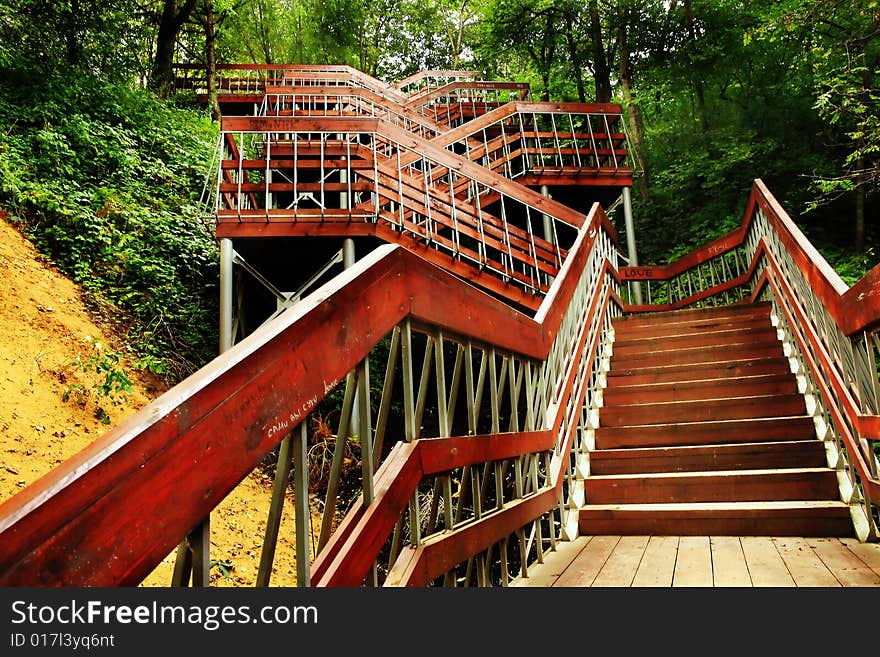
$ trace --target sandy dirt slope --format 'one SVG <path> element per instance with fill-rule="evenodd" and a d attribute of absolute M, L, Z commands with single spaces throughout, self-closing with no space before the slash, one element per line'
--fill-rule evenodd
<path fill-rule="evenodd" d="M 45 261 L 0 212 L 0 399 L 0 502 L 5 501 L 164 392 L 161 383 L 142 375 L 124 358 L 118 366 L 132 381 L 133 391 L 110 400 L 92 386 L 101 381 L 94 372 L 85 372 L 75 361 L 87 362 L 90 356 L 123 351 L 121 343 L 111 327 L 96 320 L 83 303 L 79 288 Z M 212 569 L 213 586 L 250 586 L 255 582 L 272 484 L 270 479 L 257 470 L 247 477 L 212 514 L 212 560 L 231 563 L 234 568 L 224 574 L 218 566 Z M 271 584 L 275 586 L 295 585 L 293 500 L 288 495 Z M 170 554 L 142 584 L 146 586 L 168 586 L 174 559 Z M 96 415 L 98 405 L 109 415 L 110 423 L 105 425 Z"/>

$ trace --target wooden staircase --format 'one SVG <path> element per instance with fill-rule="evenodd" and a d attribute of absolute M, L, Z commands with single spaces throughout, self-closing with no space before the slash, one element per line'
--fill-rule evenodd
<path fill-rule="evenodd" d="M 827 466 L 824 445 L 818 438 L 770 318 L 770 305 L 762 303 L 711 309 L 675 311 L 623 317 L 615 320 L 615 339 L 595 448 L 590 457 L 590 474 L 585 480 L 586 505 L 579 513 L 580 534 L 644 535 L 853 536 L 854 531 L 849 509 L 840 499 L 836 473 Z"/>

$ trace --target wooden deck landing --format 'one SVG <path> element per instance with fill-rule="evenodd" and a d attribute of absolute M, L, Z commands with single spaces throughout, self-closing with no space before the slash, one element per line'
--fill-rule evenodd
<path fill-rule="evenodd" d="M 543 563 L 529 569 L 529 577 L 516 579 L 510 586 L 527 587 L 866 587 L 880 587 L 880 543 L 861 543 L 850 538 L 751 537 L 705 536 L 582 536 L 573 541 L 557 544 L 557 550 L 546 557 Z"/>

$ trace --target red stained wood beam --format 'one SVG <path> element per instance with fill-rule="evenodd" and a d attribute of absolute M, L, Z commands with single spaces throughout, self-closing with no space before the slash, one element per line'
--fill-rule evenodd
<path fill-rule="evenodd" d="M 360 586 L 400 515 L 405 510 L 423 477 L 463 467 L 553 449 L 554 436 L 548 431 L 426 439 L 396 445 L 377 473 L 373 502 L 366 508 L 360 500 L 346 517 L 344 526 L 334 534 L 334 538 L 316 558 L 312 568 L 312 585 L 317 586 Z"/>
<path fill-rule="evenodd" d="M 315 237 L 319 236 L 332 237 L 339 237 L 374 236 L 376 232 L 375 224 L 359 221 L 354 221 L 343 227 L 336 222 L 292 222 L 286 220 L 282 222 L 240 222 L 220 223 L 216 225 L 215 232 L 216 236 L 220 238 L 281 237 Z"/>
<path fill-rule="evenodd" d="M 544 489 L 536 494 L 525 498 L 513 501 L 506 505 L 503 513 L 492 513 L 451 532 L 429 537 L 417 548 L 407 547 L 388 575 L 386 586 L 426 587 L 438 577 L 484 549 L 485 545 L 491 545 L 501 537 L 507 536 L 537 518 L 556 503 L 556 492 L 551 489 Z"/>
<path fill-rule="evenodd" d="M 402 512 L 407 506 L 423 475 L 418 456 L 419 447 L 417 443 L 397 443 L 376 474 L 374 481 L 374 491 L 372 503 L 365 507 L 362 498 L 356 502 L 352 512 L 347 514 L 342 527 L 334 533 L 331 539 L 312 564 L 311 580 L 312 586 L 360 586 L 368 573 L 378 553 Z"/>
<path fill-rule="evenodd" d="M 379 119 L 370 117 L 304 117 L 248 116 L 228 116 L 221 119 L 221 131 L 230 133 L 243 132 L 286 132 L 290 133 L 309 132 L 341 133 L 350 132 L 374 132 L 378 130 Z"/>
<path fill-rule="evenodd" d="M 419 441 L 419 455 L 422 473 L 426 476 L 450 471 L 463 466 L 479 464 L 552 450 L 556 438 L 549 429 L 540 431 L 505 433 L 445 438 L 427 439 Z"/>
<path fill-rule="evenodd" d="M 633 183 L 632 169 L 628 168 L 615 169 L 613 173 L 587 168 L 565 167 L 551 171 L 541 172 L 538 168 L 532 167 L 531 172 L 516 179 L 521 184 L 530 186 L 545 185 L 552 185 L 606 187 L 631 187 Z"/>
<path fill-rule="evenodd" d="M 0 506 L 0 586 L 59 585 L 107 586 L 137 584 L 235 487 L 331 387 L 363 359 L 375 343 L 406 316 L 444 331 L 529 357 L 543 360 L 558 328 L 556 314 L 544 311 L 541 323 L 397 247 L 381 247 L 277 319 L 265 325 L 66 462 Z M 544 303 L 565 302 L 580 270 L 561 273 Z M 603 214 L 594 204 L 590 226 L 598 226 Z"/>

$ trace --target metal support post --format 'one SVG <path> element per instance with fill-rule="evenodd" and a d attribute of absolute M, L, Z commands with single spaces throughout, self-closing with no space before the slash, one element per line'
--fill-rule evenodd
<path fill-rule="evenodd" d="M 210 513 L 181 543 L 178 548 L 174 573 L 172 577 L 172 586 L 186 586 L 192 576 L 192 585 L 196 587 L 209 586 L 210 582 Z M 231 348 L 233 340 L 233 244 L 231 239 L 221 239 L 220 244 L 220 303 L 219 350 L 221 354 Z"/>
<path fill-rule="evenodd" d="M 347 189 L 340 192 L 340 207 L 343 211 L 348 209 L 349 194 Z M 345 167 L 341 167 L 339 173 L 340 183 L 348 185 L 349 179 L 348 181 L 347 171 Z M 348 239 L 345 241 L 349 241 Z"/>
<path fill-rule="evenodd" d="M 233 244 L 231 239 L 221 239 L 220 244 L 220 339 L 219 350 L 221 354 L 231 348 L 233 341 L 232 327 L 233 319 Z"/>
<path fill-rule="evenodd" d="M 354 241 L 352 238 L 344 238 L 343 243 L 343 268 L 347 269 L 354 265 L 356 260 Z M 359 435 L 359 414 L 356 412 L 351 414 L 350 431 L 351 435 Z M 359 408 L 357 392 L 355 388 L 355 396 L 353 405 L 355 409 Z"/>
<path fill-rule="evenodd" d="M 638 261 L 633 218 L 631 195 L 631 187 L 624 187 L 622 191 L 628 254 L 629 266 L 634 267 L 638 266 Z M 642 297 L 641 286 L 639 282 L 635 282 L 633 286 L 634 300 L 637 305 L 642 305 Z"/>
<path fill-rule="evenodd" d="M 296 536 L 295 541 L 297 572 L 297 587 L 310 587 L 310 508 L 308 490 L 307 430 L 307 423 L 303 421 L 299 432 L 293 431 L 292 448 L 292 454 L 294 473 L 294 488 L 296 508 L 295 519 L 295 526 Z"/>
<path fill-rule="evenodd" d="M 344 269 L 347 269 L 354 265 L 356 259 L 355 254 L 354 242 L 352 238 L 345 238 L 343 241 L 343 265 Z"/>
<path fill-rule="evenodd" d="M 291 436 L 287 435 L 282 441 L 280 445 L 275 477 L 267 523 L 256 582 L 256 587 L 267 587 L 269 583 L 277 544 L 277 540 L 283 512 L 283 508 L 290 470 L 290 459 Z M 304 421 L 300 424 L 304 427 L 308 423 Z"/>
<path fill-rule="evenodd" d="M 542 214 L 544 239 L 551 244 L 555 244 L 554 233 L 552 219 L 548 214 Z M 547 185 L 541 185 L 540 191 L 541 195 L 547 198 L 550 198 L 549 189 Z M 546 274 L 547 284 L 551 284 L 554 278 L 548 274 Z M 540 277 L 540 271 L 538 271 L 536 261 L 536 272 Z"/>
<path fill-rule="evenodd" d="M 551 217 L 547 214 L 543 214 L 543 225 L 544 239 L 550 243 L 554 243 Z M 547 198 L 550 198 L 549 189 L 547 185 L 542 185 L 540 189 L 541 195 Z"/>

